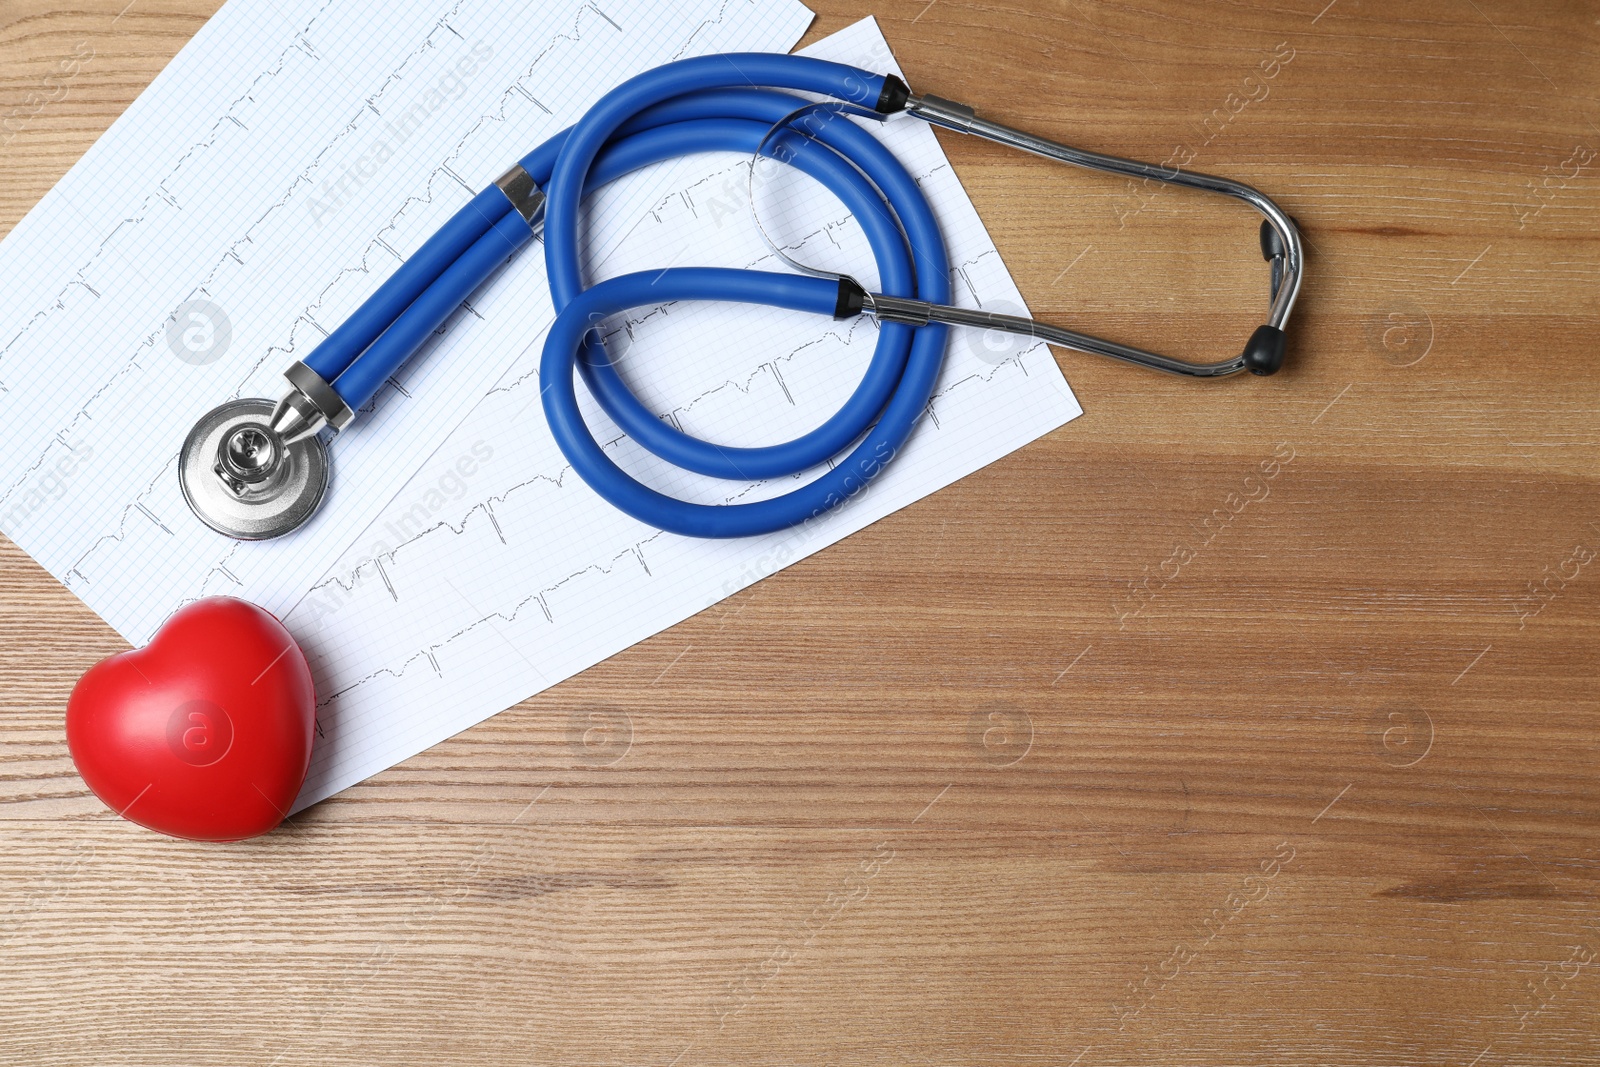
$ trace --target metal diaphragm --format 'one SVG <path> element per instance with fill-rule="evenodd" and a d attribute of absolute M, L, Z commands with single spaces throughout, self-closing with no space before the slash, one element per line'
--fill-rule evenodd
<path fill-rule="evenodd" d="M 329 477 L 329 462 L 325 444 L 315 436 L 286 445 L 269 427 L 275 403 L 264 399 L 239 399 L 212 409 L 196 424 L 185 441 L 179 459 L 180 487 L 190 508 L 207 526 L 229 537 L 244 540 L 269 540 L 295 530 L 315 512 L 325 493 Z"/>

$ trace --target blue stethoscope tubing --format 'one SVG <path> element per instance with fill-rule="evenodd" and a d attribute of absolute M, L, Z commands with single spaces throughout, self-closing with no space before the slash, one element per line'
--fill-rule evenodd
<path fill-rule="evenodd" d="M 848 401 L 820 426 L 785 443 L 758 447 L 724 447 L 684 434 L 652 413 L 629 391 L 593 329 L 606 317 L 640 306 L 696 300 L 745 302 L 833 316 L 857 313 L 861 306 L 845 308 L 839 280 L 753 270 L 685 267 L 623 275 L 586 288 L 580 264 L 582 195 L 637 169 L 675 156 L 715 150 L 752 154 L 771 144 L 770 133 L 809 101 L 774 89 L 817 94 L 870 111 L 884 95 L 886 77 L 849 66 L 799 56 L 749 53 L 706 56 L 674 62 L 633 77 L 601 98 L 581 120 L 529 153 L 520 164 L 545 195 L 543 235 L 550 295 L 556 313 L 539 364 L 541 396 L 549 427 L 566 460 L 599 495 L 629 515 L 658 529 L 704 538 L 748 537 L 803 524 L 854 496 L 900 452 L 927 406 L 942 366 L 948 327 L 883 321 L 868 369 Z M 498 186 L 490 186 L 464 206 L 304 360 L 352 410 L 360 408 L 479 286 L 532 238 L 534 231 Z M 785 137 L 783 159 L 828 187 L 860 224 L 876 259 L 881 293 L 943 304 L 949 300 L 948 256 L 936 218 L 916 181 L 881 142 L 853 123 L 825 113 L 804 135 Z M 830 469 L 788 493 L 752 502 L 716 505 L 693 504 L 658 492 L 623 472 L 595 439 L 579 410 L 574 377 L 579 374 L 603 410 L 633 441 L 675 466 L 711 477 L 752 481 L 793 477 L 833 461 Z"/>

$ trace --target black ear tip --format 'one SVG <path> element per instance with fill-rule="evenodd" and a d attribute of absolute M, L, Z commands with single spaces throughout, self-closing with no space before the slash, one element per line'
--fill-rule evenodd
<path fill-rule="evenodd" d="M 895 114 L 905 109 L 910 97 L 909 87 L 899 78 L 892 74 L 887 74 L 874 109 L 881 114 Z"/>
<path fill-rule="evenodd" d="M 1260 245 L 1263 258 L 1269 261 L 1286 253 L 1286 249 L 1277 231 L 1270 221 L 1264 219 L 1261 224 L 1259 234 Z"/>
<path fill-rule="evenodd" d="M 1243 354 L 1244 365 L 1252 374 L 1264 376 L 1276 373 L 1283 365 L 1286 347 L 1286 335 L 1281 329 L 1268 325 L 1262 325 L 1255 330 L 1245 348 Z"/>

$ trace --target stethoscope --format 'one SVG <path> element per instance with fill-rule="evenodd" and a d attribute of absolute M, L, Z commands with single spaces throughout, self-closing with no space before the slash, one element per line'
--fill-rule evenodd
<path fill-rule="evenodd" d="M 1286 324 L 1300 288 L 1303 258 L 1297 226 L 1273 201 L 1249 186 L 1228 179 L 1084 151 L 981 119 L 968 106 L 911 91 L 898 78 L 805 57 L 755 53 L 714 55 L 675 62 L 638 75 L 602 97 L 579 122 L 545 142 L 464 206 L 339 327 L 285 373 L 291 388 L 276 404 L 260 399 L 231 400 L 202 416 L 183 445 L 179 466 L 183 495 L 201 521 L 231 538 L 259 540 L 288 534 L 316 512 L 329 482 L 325 429 L 337 432 L 484 281 L 542 230 L 551 298 L 557 314 L 541 354 L 540 389 L 548 425 L 566 460 L 597 493 L 624 512 L 656 528 L 699 537 L 742 537 L 799 525 L 846 501 L 880 473 L 903 447 L 930 400 L 943 360 L 948 324 L 1002 331 L 1175 374 L 1209 378 L 1237 373 L 1272 374 L 1283 364 Z M 1222 194 L 1246 202 L 1263 216 L 1260 247 L 1271 266 L 1271 311 L 1239 355 L 1215 363 L 1193 363 L 1012 315 L 952 307 L 946 246 L 929 204 L 914 179 L 882 143 L 842 115 L 884 118 L 898 113 L 1088 169 Z M 724 447 L 685 434 L 645 407 L 626 386 L 596 333 L 603 319 L 633 308 L 687 300 L 748 302 L 844 318 L 868 314 L 881 325 L 874 353 L 860 384 L 841 408 L 820 427 L 785 443 L 760 447 Z M 776 159 L 818 180 L 840 199 L 861 226 L 877 262 L 880 292 L 869 292 L 849 277 L 812 270 L 779 252 L 801 274 L 691 267 L 628 274 L 585 287 L 580 268 L 579 207 L 583 195 L 634 170 L 678 155 L 709 151 L 746 152 L 755 166 Z M 747 503 L 704 505 L 669 497 L 632 478 L 609 457 L 579 413 L 575 373 L 616 426 L 653 454 L 694 473 L 745 482 L 789 477 L 825 466 L 820 476 L 782 495 Z M 825 96 L 821 104 L 757 85 Z"/>

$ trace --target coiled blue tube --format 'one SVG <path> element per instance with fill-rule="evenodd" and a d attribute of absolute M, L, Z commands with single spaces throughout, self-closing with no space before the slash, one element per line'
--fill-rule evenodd
<path fill-rule="evenodd" d="M 471 244 L 435 278 L 354 363 L 335 380 L 336 390 L 353 410 L 365 405 L 394 371 L 504 262 L 531 239 L 532 232 L 521 216 L 509 209 L 497 222 Z"/>
<path fill-rule="evenodd" d="M 809 101 L 754 84 L 819 94 L 871 109 L 884 94 L 885 77 L 850 67 L 791 55 L 734 54 L 684 60 L 640 74 L 603 97 L 583 119 L 526 155 L 520 164 L 547 195 L 544 235 L 547 273 L 556 316 L 544 348 L 540 370 L 542 403 L 556 442 L 583 479 L 614 506 L 657 528 L 699 537 L 743 537 L 801 524 L 855 496 L 903 448 L 931 396 L 943 359 L 947 328 L 884 323 L 864 378 L 840 410 L 814 430 L 781 444 L 751 448 L 724 447 L 683 434 L 638 402 L 610 362 L 592 328 L 607 316 L 639 306 L 682 300 L 739 301 L 833 315 L 842 306 L 840 283 L 785 274 L 688 267 L 623 276 L 586 289 L 581 278 L 578 210 L 583 194 L 638 168 L 673 156 L 702 151 L 754 152 L 774 125 Z M 491 187 L 463 208 L 306 360 L 352 408 L 359 408 L 449 314 L 532 234 L 498 189 Z M 948 259 L 939 227 L 918 185 L 882 143 L 845 118 L 829 116 L 807 125 L 810 136 L 780 135 L 786 161 L 829 187 L 861 225 L 877 262 L 881 292 L 945 304 L 949 299 Z M 740 504 L 702 505 L 673 499 L 634 480 L 611 460 L 583 422 L 576 395 L 576 374 L 613 420 L 640 445 L 673 464 L 704 475 L 745 481 L 795 476 L 849 452 L 815 480 L 776 498 Z"/>
<path fill-rule="evenodd" d="M 875 104 L 884 86 L 881 76 L 795 57 L 761 56 L 759 63 L 690 60 L 649 71 L 613 90 L 573 127 L 559 151 L 546 188 L 545 264 L 558 319 L 547 340 L 541 364 L 541 391 L 548 422 L 562 452 L 591 486 L 616 507 L 657 528 L 699 537 L 742 537 L 798 525 L 847 500 L 869 483 L 903 447 L 930 398 L 943 359 L 946 327 L 883 324 L 872 364 L 855 396 L 820 428 L 796 440 L 760 449 L 727 449 L 689 437 L 662 422 L 633 397 L 588 331 L 604 315 L 665 299 L 741 300 L 793 307 L 773 280 L 789 276 L 681 268 L 611 280 L 584 292 L 579 258 L 577 204 L 600 149 L 631 122 L 658 120 L 725 145 L 744 137 L 750 151 L 768 128 L 805 102 L 786 94 L 732 89 L 752 83 L 820 93 L 867 106 Z M 880 143 L 845 119 L 834 118 L 811 131 L 828 149 L 796 136 L 787 141 L 797 164 L 825 183 L 854 212 L 873 246 L 884 293 L 948 303 L 948 259 L 938 225 L 916 182 Z M 635 481 L 607 457 L 582 422 L 571 380 L 576 369 L 617 424 L 644 447 L 679 466 L 727 478 L 777 477 L 805 472 L 852 440 L 860 442 L 830 470 L 804 486 L 774 498 L 742 504 L 701 505 L 670 498 Z M 677 152 L 699 150 L 703 140 L 680 136 Z M 726 117 L 696 124 L 703 107 Z M 841 167 L 821 161 L 836 152 Z"/>
<path fill-rule="evenodd" d="M 330 383 L 334 381 L 452 264 L 510 211 L 510 203 L 497 187 L 491 187 L 479 193 L 428 240 L 379 289 L 308 355 L 304 362 Z"/>

